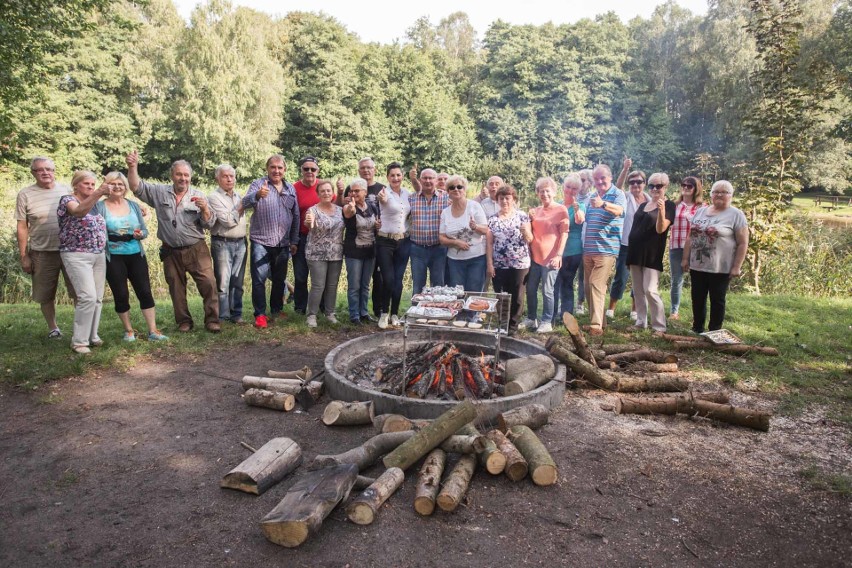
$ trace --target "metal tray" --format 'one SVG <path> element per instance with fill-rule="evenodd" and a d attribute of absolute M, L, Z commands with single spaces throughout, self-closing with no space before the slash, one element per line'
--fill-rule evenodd
<path fill-rule="evenodd" d="M 714 344 L 721 345 L 741 344 L 743 341 L 731 332 L 725 329 L 721 329 L 719 330 L 710 331 L 699 334 L 704 337 L 705 337 Z"/>

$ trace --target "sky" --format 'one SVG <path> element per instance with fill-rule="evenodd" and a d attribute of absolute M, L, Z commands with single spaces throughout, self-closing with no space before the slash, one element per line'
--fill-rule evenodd
<path fill-rule="evenodd" d="M 571 23 L 613 10 L 625 23 L 636 16 L 648 17 L 663 0 L 598 0 L 594 2 L 577 2 L 553 0 L 495 0 L 475 1 L 453 0 L 430 0 L 422 3 L 403 0 L 390 1 L 316 0 L 309 2 L 296 2 L 288 0 L 231 0 L 234 5 L 244 6 L 273 15 L 283 16 L 292 11 L 322 12 L 335 18 L 364 42 L 392 43 L 396 39 L 403 39 L 406 31 L 420 17 L 427 16 L 434 26 L 447 16 L 460 10 L 467 14 L 480 39 L 493 21 L 500 19 L 516 25 L 529 24 L 540 25 L 550 21 L 556 24 Z M 678 4 L 696 14 L 706 14 L 708 0 L 677 0 Z M 187 19 L 199 0 L 174 0 L 181 15 Z"/>

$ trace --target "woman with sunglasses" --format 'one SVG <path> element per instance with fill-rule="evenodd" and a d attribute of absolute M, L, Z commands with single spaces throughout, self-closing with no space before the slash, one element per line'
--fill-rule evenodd
<path fill-rule="evenodd" d="M 658 291 L 659 277 L 663 270 L 663 260 L 669 228 L 674 220 L 675 212 L 675 203 L 666 199 L 666 189 L 670 183 L 666 173 L 655 173 L 650 176 L 648 183 L 651 199 L 639 205 L 634 217 L 628 243 L 627 262 L 633 283 L 635 307 L 637 314 L 634 326 L 638 329 L 646 329 L 650 315 L 650 324 L 655 333 L 664 333 L 666 329 L 665 307 Z"/>
<path fill-rule="evenodd" d="M 439 243 L 448 248 L 449 286 L 462 285 L 466 291 L 481 292 L 484 288 L 486 273 L 486 261 L 485 238 L 488 228 L 485 212 L 479 203 L 466 197 L 467 181 L 463 176 L 453 175 L 447 179 L 446 187 L 451 204 L 442 211 L 439 228 Z"/>
<path fill-rule="evenodd" d="M 683 252 L 692 220 L 699 209 L 704 206 L 703 199 L 703 190 L 701 181 L 695 177 L 689 176 L 682 179 L 680 194 L 675 202 L 676 210 L 674 221 L 672 225 L 669 254 L 671 274 L 671 284 L 670 297 L 671 305 L 669 318 L 673 320 L 679 320 L 679 309 L 684 277 L 684 272 L 681 267 L 683 259 Z"/>
<path fill-rule="evenodd" d="M 703 334 L 706 317 L 706 302 L 709 294 L 710 303 L 709 332 L 721 329 L 725 314 L 726 294 L 730 280 L 741 275 L 749 240 L 749 232 L 746 218 L 742 211 L 731 206 L 734 190 L 730 182 L 721 180 L 714 183 L 710 192 L 711 205 L 699 209 L 692 221 L 684 250 L 682 265 L 683 270 L 690 269 L 693 316 L 693 332 Z"/>
<path fill-rule="evenodd" d="M 623 296 L 630 275 L 627 266 L 628 243 L 630 233 L 636 212 L 641 204 L 650 201 L 650 196 L 646 191 L 646 174 L 638 169 L 627 174 L 628 169 L 632 164 L 632 160 L 625 158 L 623 168 L 616 185 L 621 188 L 624 178 L 621 176 L 627 176 L 628 191 L 625 192 L 626 198 L 626 205 L 620 247 L 615 266 L 615 274 L 610 289 L 610 299 L 609 306 L 605 313 L 606 318 L 614 318 L 616 306 Z M 631 293 L 632 303 L 631 307 L 630 318 L 636 320 L 635 301 Z"/>

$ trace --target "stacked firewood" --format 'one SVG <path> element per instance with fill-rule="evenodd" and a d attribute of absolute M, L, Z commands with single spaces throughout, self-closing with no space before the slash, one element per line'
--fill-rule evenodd
<path fill-rule="evenodd" d="M 244 391 L 242 397 L 246 404 L 288 412 L 294 409 L 298 401 L 303 409 L 309 408 L 318 400 L 322 393 L 323 385 L 321 378 L 325 371 L 313 376 L 311 369 L 306 366 L 301 369 L 294 371 L 281 371 L 269 370 L 265 377 L 247 375 L 242 378 L 241 383 Z"/>

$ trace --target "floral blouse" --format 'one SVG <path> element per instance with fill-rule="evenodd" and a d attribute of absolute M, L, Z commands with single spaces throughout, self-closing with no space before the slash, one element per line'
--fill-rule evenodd
<path fill-rule="evenodd" d="M 317 205 L 308 209 L 313 212 L 315 220 L 314 225 L 309 231 L 305 251 L 306 260 L 321 261 L 343 261 L 343 246 L 344 220 L 341 207 L 335 205 L 332 214 L 323 213 Z"/>
<path fill-rule="evenodd" d="M 488 225 L 493 237 L 493 249 L 492 253 L 493 265 L 495 269 L 522 269 L 530 267 L 530 257 L 528 244 L 525 240 L 521 231 L 521 225 L 530 222 L 528 214 L 521 211 L 515 211 L 514 215 L 507 219 L 502 219 L 499 214 L 488 219 Z"/>
<path fill-rule="evenodd" d="M 74 216 L 67 211 L 67 205 L 69 201 L 80 202 L 74 195 L 65 195 L 60 198 L 57 213 L 59 229 L 60 252 L 90 253 L 95 254 L 103 253 L 106 245 L 107 237 L 106 224 L 104 219 L 93 207 L 88 214 L 81 218 Z"/>

